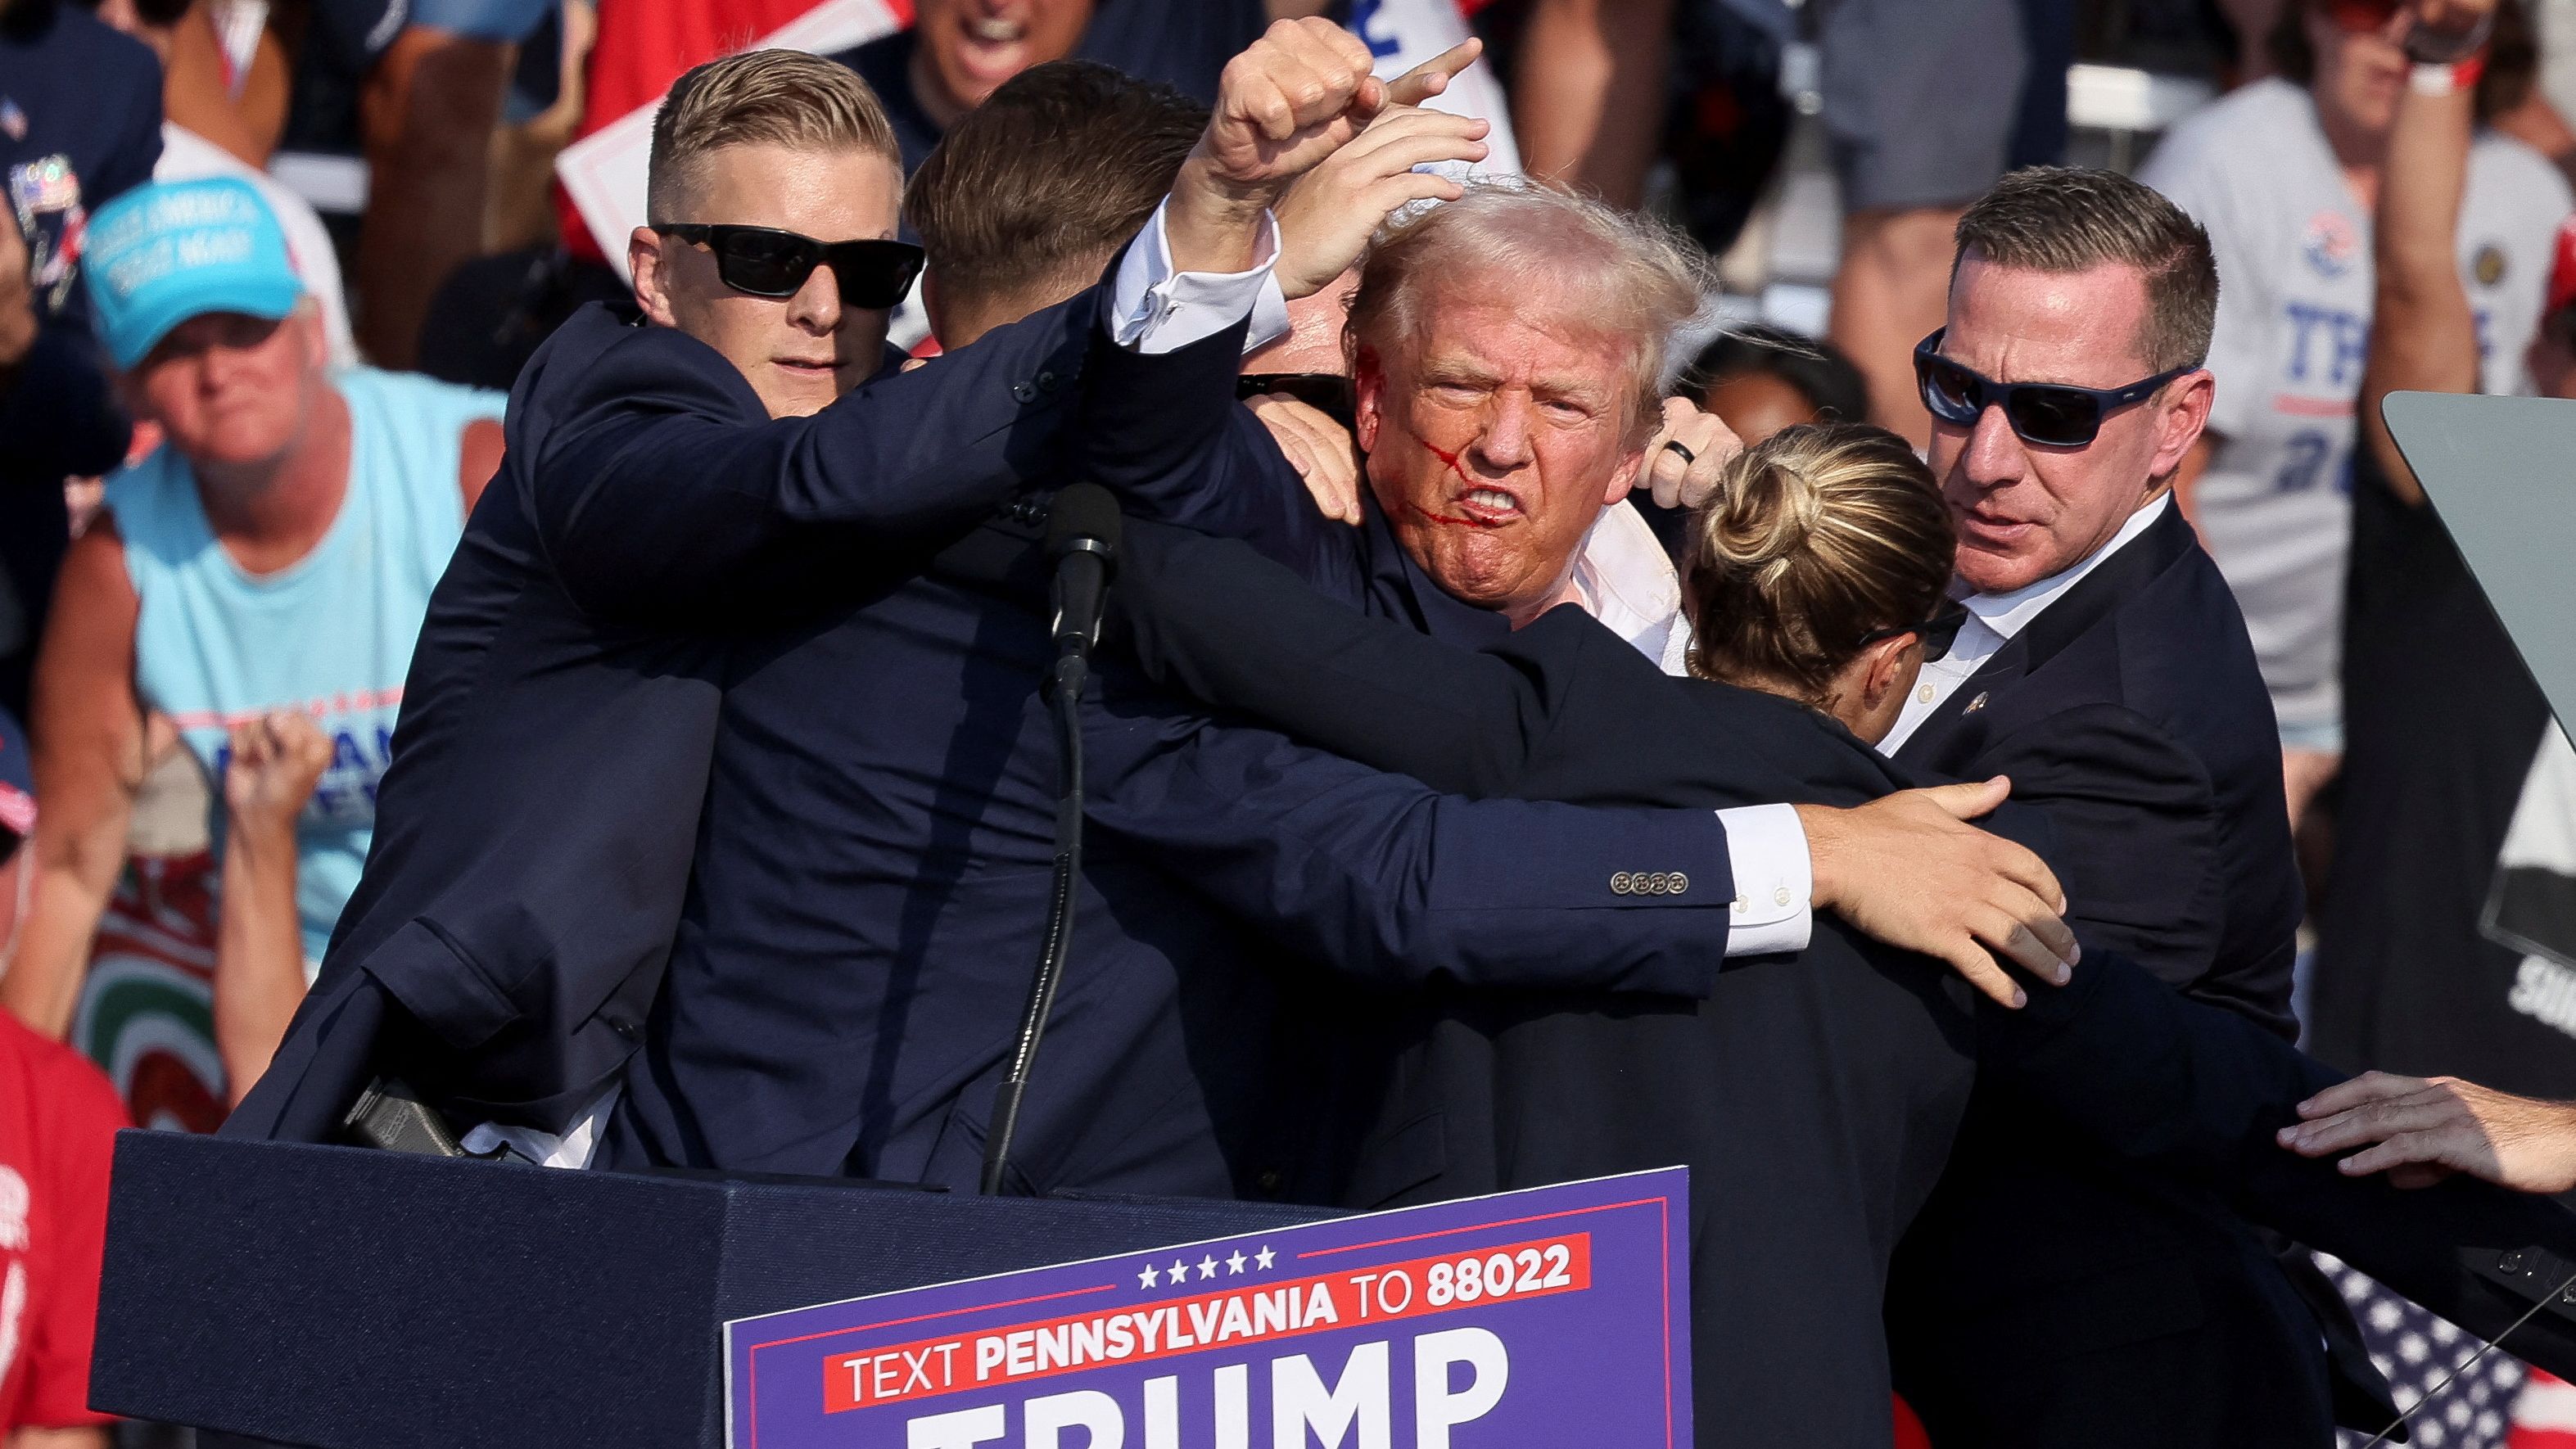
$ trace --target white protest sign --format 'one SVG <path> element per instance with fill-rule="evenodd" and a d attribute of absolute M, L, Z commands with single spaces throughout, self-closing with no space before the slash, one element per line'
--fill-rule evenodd
<path fill-rule="evenodd" d="M 1472 32 L 1453 0 L 1353 0 L 1348 27 L 1372 48 L 1377 75 L 1391 79 L 1469 39 Z M 1521 168 L 1504 86 L 1487 57 L 1456 78 L 1444 93 L 1430 102 L 1430 107 L 1491 122 L 1488 158 L 1471 169 L 1477 175 L 1517 175 Z"/>

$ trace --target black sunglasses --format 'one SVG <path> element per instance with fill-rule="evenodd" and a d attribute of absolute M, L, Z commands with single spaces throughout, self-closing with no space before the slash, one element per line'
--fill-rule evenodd
<path fill-rule="evenodd" d="M 1922 659 L 1925 664 L 1937 662 L 1946 657 L 1969 614 L 1964 605 L 1956 601 L 1945 601 L 1943 607 L 1928 621 L 1872 631 L 1862 637 L 1858 646 L 1863 648 L 1880 641 L 1908 634 L 1918 635 L 1922 644 Z"/>
<path fill-rule="evenodd" d="M 2170 369 L 2124 387 L 2104 390 L 2045 383 L 1999 383 L 1937 353 L 1947 329 L 1934 330 L 1915 350 L 1915 367 L 1923 405 L 1938 420 L 1955 426 L 1974 427 L 1987 407 L 2000 407 L 2016 435 L 2026 442 L 2047 447 L 2082 447 L 2092 442 L 2109 412 L 2146 400 L 2165 384 L 2198 369 L 2196 364 Z"/>
<path fill-rule="evenodd" d="M 716 259 L 720 279 L 729 287 L 748 294 L 772 298 L 793 297 L 819 265 L 831 265 L 844 305 L 865 309 L 890 309 L 902 301 L 924 266 L 924 249 L 902 241 L 873 239 L 826 243 L 790 231 L 746 225 L 653 223 L 650 229 L 684 242 L 705 245 Z"/>
<path fill-rule="evenodd" d="M 1239 402 L 1268 394 L 1284 394 L 1319 410 L 1346 428 L 1354 428 L 1356 415 L 1356 383 L 1350 376 L 1327 373 L 1246 373 L 1237 380 L 1236 397 Z"/>

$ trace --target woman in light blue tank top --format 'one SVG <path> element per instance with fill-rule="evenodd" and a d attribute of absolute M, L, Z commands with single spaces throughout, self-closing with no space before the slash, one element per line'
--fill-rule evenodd
<path fill-rule="evenodd" d="M 106 491 L 140 609 L 135 642 L 136 683 L 143 703 L 170 716 L 215 785 L 218 817 L 232 724 L 282 707 L 307 714 L 331 741 L 332 756 L 298 822 L 297 902 L 308 972 L 319 961 L 338 915 L 360 877 L 371 836 L 377 783 L 386 767 L 406 673 L 428 600 L 462 532 L 461 437 L 470 421 L 501 417 L 505 396 L 362 367 L 332 376 L 351 416 L 350 470 L 344 501 L 319 544 L 281 571 L 254 577 L 232 558 L 214 535 L 188 462 L 166 445 L 111 480 Z"/>

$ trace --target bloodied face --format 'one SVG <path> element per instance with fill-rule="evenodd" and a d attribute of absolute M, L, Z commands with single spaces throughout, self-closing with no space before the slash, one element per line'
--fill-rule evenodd
<path fill-rule="evenodd" d="M 1450 593 L 1523 622 L 1569 597 L 1572 568 L 1585 538 L 1605 507 L 1626 497 L 1644 456 L 1630 368 L 1635 344 L 1592 322 L 1578 304 L 1580 294 L 1515 277 L 1470 275 L 1443 283 L 1420 309 L 1412 329 L 1358 355 L 1359 431 L 1373 491 L 1400 542 L 1419 565 Z"/>

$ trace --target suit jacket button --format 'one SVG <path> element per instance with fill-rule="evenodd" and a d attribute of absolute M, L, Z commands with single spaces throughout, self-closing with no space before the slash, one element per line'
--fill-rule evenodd
<path fill-rule="evenodd" d="M 1041 392 L 1051 392 L 1055 390 L 1058 384 L 1057 375 L 1051 371 L 1043 371 L 1036 377 L 1036 385 Z"/>
<path fill-rule="evenodd" d="M 1685 873 L 1679 872 L 1672 872 L 1669 878 L 1670 884 L 1670 893 L 1677 896 L 1686 893 L 1690 884 L 1689 879 Z"/>
<path fill-rule="evenodd" d="M 1632 876 L 1626 872 L 1614 873 L 1610 880 L 1610 888 L 1613 893 L 1619 895 L 1629 895 L 1632 890 Z"/>
<path fill-rule="evenodd" d="M 1016 400 L 1024 404 L 1033 401 L 1037 395 L 1037 389 L 1030 383 L 1024 381 L 1013 385 L 1012 394 Z"/>
<path fill-rule="evenodd" d="M 1280 1191 L 1284 1180 L 1281 1172 L 1276 1169 L 1267 1169 L 1260 1172 L 1257 1177 L 1257 1185 L 1262 1192 L 1275 1195 Z"/>

